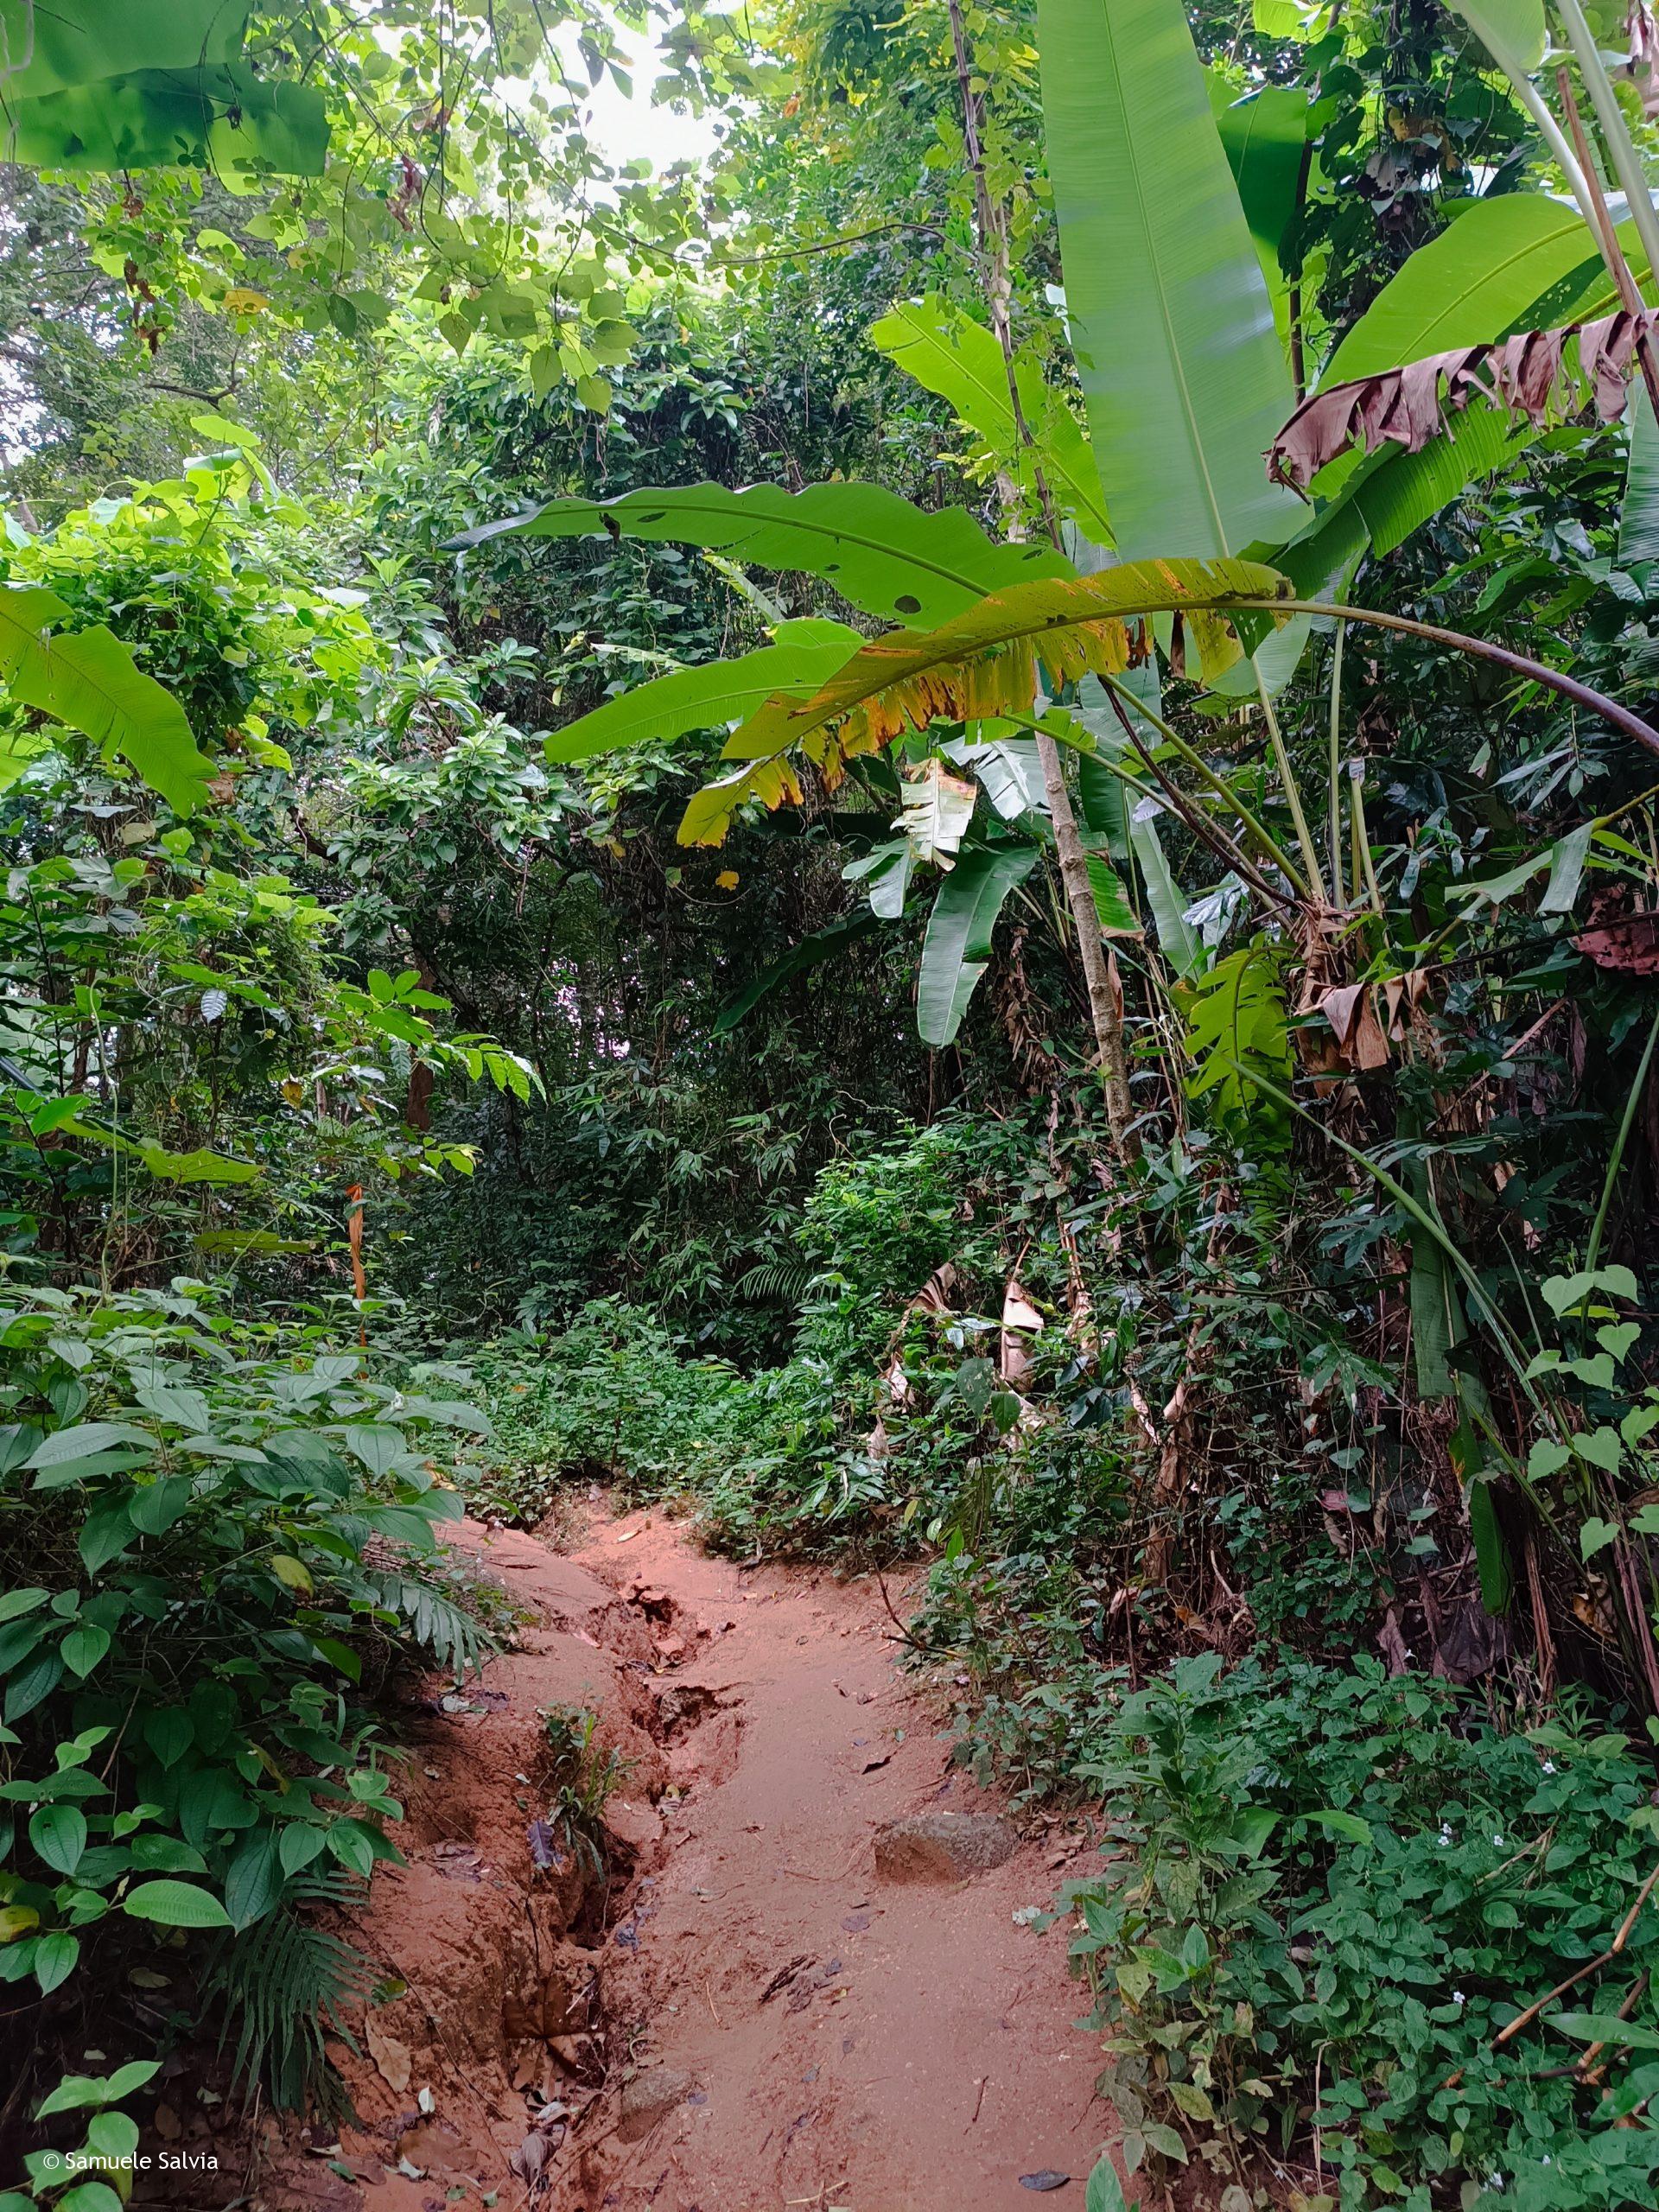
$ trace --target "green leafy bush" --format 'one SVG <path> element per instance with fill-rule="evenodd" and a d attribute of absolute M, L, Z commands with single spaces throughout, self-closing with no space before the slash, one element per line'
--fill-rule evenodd
<path fill-rule="evenodd" d="M 177 1281 L 170 1290 L 105 1296 L 42 1287 L 0 1306 L 0 1539 L 10 1571 L 0 1624 L 0 1979 L 47 1996 L 96 1955 L 98 1977 L 149 1951 L 148 1929 L 222 1931 L 216 1985 L 247 1993 L 245 1945 L 265 1948 L 268 1995 L 283 1945 L 292 2016 L 310 2013 L 352 1980 L 349 1958 L 298 1960 L 296 1907 L 397 1855 L 385 1827 L 402 1817 L 373 1693 L 399 1650 L 461 1668 L 476 1662 L 486 1638 L 445 1581 L 435 1532 L 463 1509 L 438 1471 L 454 1434 L 485 1426 L 469 1405 L 409 1393 L 372 1377 L 365 1354 L 335 1349 L 325 1330 L 276 1332 L 233 1319 L 203 1285 Z M 249 2012 L 238 2056 L 248 2067 L 276 2060 L 276 2087 L 302 2094 L 321 2059 L 321 2037 L 296 2056 L 289 2028 Z"/>
<path fill-rule="evenodd" d="M 474 1392 L 492 1413 L 490 1495 L 516 1516 L 534 1522 L 552 1510 L 561 1483 L 577 1477 L 623 1483 L 646 1495 L 698 1484 L 706 1471 L 738 1451 L 753 1425 L 745 1380 L 722 1361 L 683 1359 L 673 1337 L 655 1317 L 618 1299 L 589 1301 L 566 1329 L 544 1334 L 514 1331 L 466 1353 L 465 1370 Z"/>
<path fill-rule="evenodd" d="M 1648 1978 L 1659 1953 L 1659 1913 L 1644 1904 L 1619 1951 L 1506 2042 L 1497 2040 L 1525 2008 L 1608 1949 L 1642 1894 L 1659 1833 L 1649 1769 L 1624 1736 L 1560 1719 L 1522 1735 L 1501 1735 L 1439 1681 L 1388 1677 L 1373 1660 L 1343 1673 L 1303 1662 L 1246 1662 L 1228 1673 L 1214 1653 L 1188 1661 L 1110 1710 L 1075 1774 L 1101 1795 L 1116 1865 L 1108 1877 L 1070 1885 L 1061 1904 L 1076 1919 L 1071 1955 L 1093 1985 L 1128 2158 L 1205 2157 L 1222 2172 L 1251 2144 L 1296 2164 L 1309 2196 L 1351 2211 L 1389 2202 L 1414 2212 L 1459 2203 L 1468 2212 L 1614 2212 L 1653 2202 L 1659 2130 L 1646 2107 L 1659 2088 L 1659 2005 Z"/>

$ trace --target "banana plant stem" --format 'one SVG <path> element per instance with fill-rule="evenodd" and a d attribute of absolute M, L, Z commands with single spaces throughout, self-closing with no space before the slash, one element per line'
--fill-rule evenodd
<path fill-rule="evenodd" d="M 1300 895 L 1307 895 L 1308 887 L 1293 862 L 1260 821 L 1227 783 L 1159 713 L 1147 706 L 1115 675 L 1101 672 L 1099 679 L 1103 685 L 1153 726 L 1192 772 L 1200 777 L 1229 807 L 1255 838 L 1267 858 L 1281 870 Z M 1128 734 L 1139 744 L 1130 723 Z"/>
<path fill-rule="evenodd" d="M 1556 10 L 1577 60 L 1615 173 L 1625 196 L 1650 268 L 1659 271 L 1659 214 L 1655 212 L 1649 187 L 1625 124 L 1592 33 L 1578 0 L 1555 0 Z"/>
<path fill-rule="evenodd" d="M 1340 902 L 1342 893 L 1341 837 L 1342 815 L 1340 785 L 1340 712 L 1346 625 L 1338 621 L 1335 630 L 1330 691 L 1328 742 L 1327 836 L 1332 898 Z"/>
<path fill-rule="evenodd" d="M 1266 720 L 1275 765 L 1297 836 L 1310 896 L 1322 906 L 1325 901 L 1325 891 L 1317 848 L 1302 804 L 1301 798 L 1264 676 L 1256 669 L 1259 698 Z"/>

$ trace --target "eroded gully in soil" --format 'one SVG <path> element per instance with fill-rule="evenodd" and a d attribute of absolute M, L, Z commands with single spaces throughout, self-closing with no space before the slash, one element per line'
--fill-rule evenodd
<path fill-rule="evenodd" d="M 887 1824 L 919 1814 L 980 1815 L 946 1845 L 993 1860 L 1011 1840 L 988 1823 L 997 1807 L 951 1767 L 936 1712 L 908 1683 L 875 1578 L 845 1582 L 797 1568 L 745 1569 L 702 1553 L 689 1529 L 655 1513 L 600 1511 L 569 1557 L 514 1532 L 461 1532 L 532 1620 L 455 1712 L 442 1700 L 418 1722 L 405 1869 L 382 1870 L 353 1937 L 406 1991 L 373 2011 L 362 2058 L 341 2057 L 361 2126 L 344 2128 L 333 2168 L 309 2158 L 308 2202 L 337 2187 L 336 2212 L 460 2212 L 494 2190 L 503 2212 L 771 2212 L 784 2206 L 879 2212 L 1015 2212 L 1036 2179 L 1077 2206 L 1111 2114 L 1091 2094 L 1098 2049 L 1075 2025 L 1083 2001 L 1065 1974 L 1060 1930 L 1039 1940 L 1014 1914 L 1050 1897 L 1082 1839 L 1055 1833 L 963 1878 L 921 1842 L 876 1844 Z M 590 1708 L 632 1766 L 607 1810 L 609 1885 L 600 1891 L 574 1859 L 537 1873 L 525 1830 L 544 1807 L 548 1758 L 538 1713 L 554 1704 Z"/>

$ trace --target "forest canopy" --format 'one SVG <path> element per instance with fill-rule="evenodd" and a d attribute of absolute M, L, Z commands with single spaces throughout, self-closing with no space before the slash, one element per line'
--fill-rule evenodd
<path fill-rule="evenodd" d="M 958 1763 L 1033 1821 L 1089 1809 L 1109 1854 L 1058 1897 L 1119 2126 L 1089 2212 L 1179 2185 L 1195 2206 L 1613 2212 L 1652 2202 L 1659 2150 L 1654 1852 L 1659 1847 L 1659 1376 L 1652 1242 L 1659 1192 L 1659 143 L 1653 16 L 1579 0 L 777 0 L 764 9 L 529 0 L 0 0 L 0 1980 L 8 1985 L 2 2212 L 118 2212 L 128 2191 L 43 2164 L 73 2143 L 126 2157 L 168 2075 L 209 2064 L 238 2107 L 339 2116 L 342 2023 L 384 2002 L 339 1917 L 399 1853 L 409 1681 L 464 1682 L 516 1633 L 512 1605 L 456 1534 L 462 1519 L 562 1539 L 582 1493 L 667 1502 L 727 1556 L 912 1575 L 904 1650 L 952 1707 Z M 604 1888 L 594 1730 L 550 1731 L 571 1860 Z M 111 2068 L 79 2071 L 93 2019 Z"/>

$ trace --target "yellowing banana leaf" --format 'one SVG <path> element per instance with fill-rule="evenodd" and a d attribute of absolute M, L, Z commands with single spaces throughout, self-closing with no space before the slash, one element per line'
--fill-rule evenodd
<path fill-rule="evenodd" d="M 799 804 L 803 795 L 798 775 L 787 760 L 778 758 L 758 761 L 702 787 L 690 799 L 677 832 L 677 842 L 684 845 L 718 845 L 724 842 L 736 812 L 746 804 L 759 803 L 773 810 L 786 802 Z"/>
<path fill-rule="evenodd" d="M 964 509 L 925 512 L 879 486 L 855 481 L 816 485 L 797 494 L 765 484 L 734 492 L 715 484 L 632 493 L 614 501 L 556 500 L 532 512 L 480 526 L 448 542 L 446 550 L 461 550 L 505 536 L 562 537 L 598 535 L 699 545 L 764 568 L 809 574 L 826 581 L 852 605 L 886 620 L 931 627 L 965 611 L 987 594 L 1027 580 L 1071 575 L 1071 565 L 1046 544 L 995 544 Z"/>
<path fill-rule="evenodd" d="M 1240 647 L 1224 613 L 1229 602 L 1286 596 L 1283 579 L 1261 563 L 1229 560 L 1129 563 L 1086 578 L 1050 580 L 991 594 L 965 614 L 926 634 L 893 631 L 868 644 L 809 701 L 772 700 L 728 741 L 724 757 L 764 763 L 801 744 L 833 779 L 845 757 L 879 749 L 906 728 L 923 728 L 937 716 L 960 721 L 1031 710 L 1039 664 L 1053 690 L 1090 671 L 1119 672 L 1145 656 L 1142 617 L 1179 609 L 1209 677 L 1236 659 Z M 849 721 L 833 747 L 810 742 L 831 725 Z"/>

